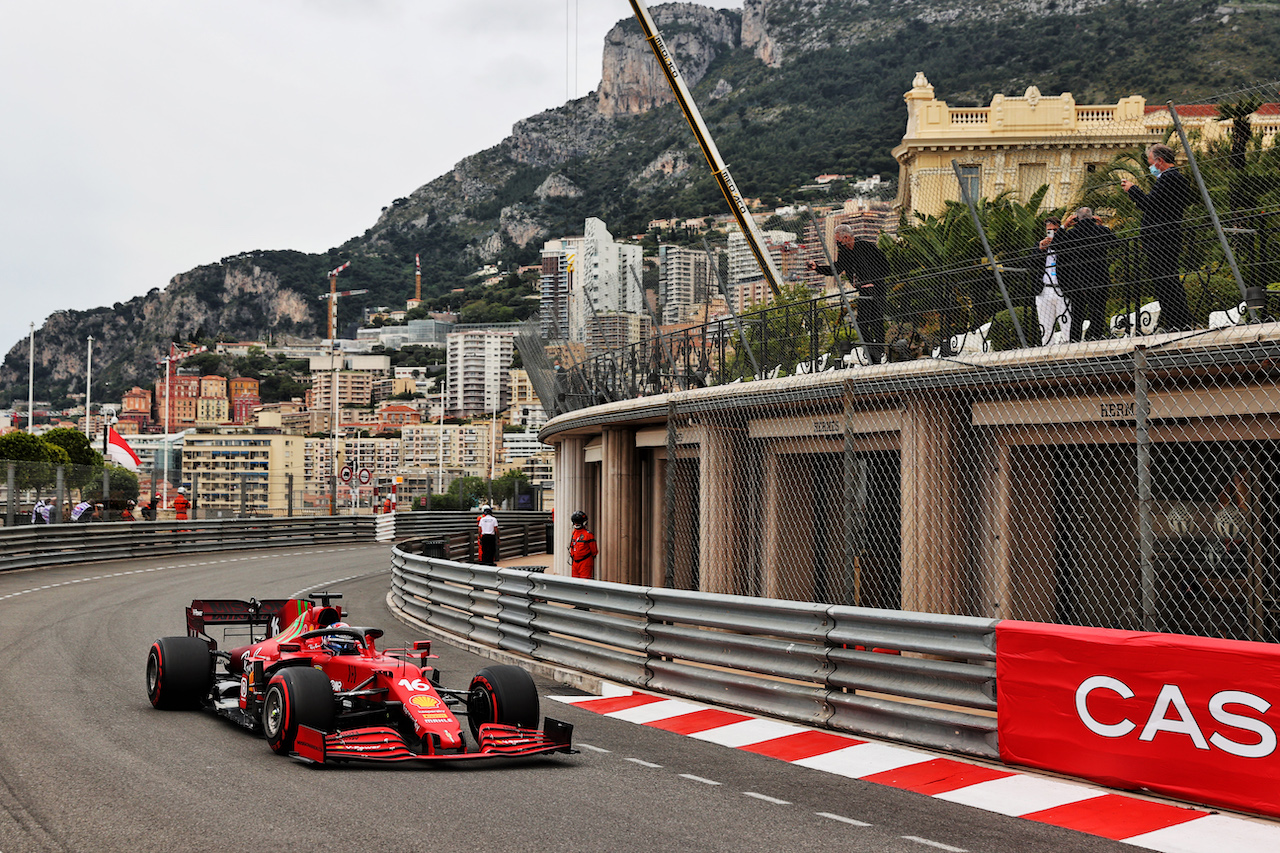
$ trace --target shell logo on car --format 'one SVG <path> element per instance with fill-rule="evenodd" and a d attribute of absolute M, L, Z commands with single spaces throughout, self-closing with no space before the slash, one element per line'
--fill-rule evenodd
<path fill-rule="evenodd" d="M 410 704 L 422 710 L 428 710 L 438 708 L 442 706 L 442 701 L 433 696 L 423 695 L 419 695 L 412 697 L 409 701 Z"/>

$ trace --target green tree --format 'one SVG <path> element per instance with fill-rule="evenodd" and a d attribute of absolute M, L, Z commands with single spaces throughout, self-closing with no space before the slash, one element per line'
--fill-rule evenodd
<path fill-rule="evenodd" d="M 893 271 L 887 294 L 892 318 L 922 334 L 926 347 L 937 346 L 944 336 L 980 327 L 1007 309 L 967 205 L 949 200 L 942 213 L 901 222 L 897 241 L 882 237 L 881 244 Z M 1033 251 L 1042 235 L 1042 218 L 1051 211 L 1040 210 L 1048 186 L 1042 186 L 1024 203 L 1009 192 L 992 199 L 981 198 L 974 204 L 1011 299 L 1017 304 L 1033 297 L 1038 279 L 1033 273 Z M 1033 331 L 1024 328 L 1024 336 L 1034 337 Z"/>
<path fill-rule="evenodd" d="M 121 511 L 128 500 L 137 500 L 140 490 L 138 475 L 121 466 L 111 466 L 107 471 L 110 504 L 107 508 L 115 515 Z M 102 479 L 99 475 L 96 480 L 86 485 L 82 492 L 84 499 L 97 502 L 102 500 Z"/>
<path fill-rule="evenodd" d="M 476 477 L 461 477 L 454 480 L 450 485 L 447 494 L 453 498 L 458 509 L 465 510 L 473 507 L 487 498 L 488 490 L 488 482 L 482 478 Z"/>
<path fill-rule="evenodd" d="M 522 469 L 511 469 L 492 481 L 493 498 L 495 506 L 503 503 L 513 498 L 517 491 L 527 494 L 531 491 L 531 483 Z"/>
<path fill-rule="evenodd" d="M 67 454 L 70 463 L 65 475 L 67 487 L 75 489 L 79 489 L 92 482 L 96 477 L 100 478 L 103 462 L 101 454 L 94 450 L 85 434 L 78 430 L 64 427 L 59 427 L 49 431 L 40 438 L 48 444 L 62 448 Z"/>
<path fill-rule="evenodd" d="M 65 450 L 55 445 L 48 444 L 40 438 L 25 432 L 13 432 L 0 436 L 0 460 L 16 462 L 15 487 L 23 490 L 43 487 L 52 482 L 56 465 L 69 463 L 69 458 Z"/>

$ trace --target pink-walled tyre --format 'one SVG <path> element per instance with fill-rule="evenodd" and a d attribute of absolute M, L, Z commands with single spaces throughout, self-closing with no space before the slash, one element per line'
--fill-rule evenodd
<path fill-rule="evenodd" d="M 262 714 L 263 731 L 272 750 L 278 754 L 289 754 L 293 749 L 300 724 L 326 733 L 332 728 L 334 717 L 334 701 L 332 688 L 327 676 L 323 671 L 309 667 L 288 667 L 275 674 L 270 680 L 263 703 Z"/>

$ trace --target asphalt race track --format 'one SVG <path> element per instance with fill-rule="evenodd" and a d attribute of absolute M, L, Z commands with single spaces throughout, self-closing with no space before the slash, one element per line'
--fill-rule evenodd
<path fill-rule="evenodd" d="M 578 755 L 466 765 L 313 768 L 272 754 L 265 742 L 208 714 L 153 711 L 144 694 L 144 663 L 149 644 L 159 636 L 184 634 L 183 609 L 194 598 L 278 598 L 325 587 L 342 593 L 353 623 L 386 628 L 380 647 L 395 647 L 420 636 L 391 618 L 384 603 L 390 580 L 389 549 L 381 544 L 288 551 L 265 550 L 94 564 L 0 575 L 0 851 L 262 851 L 266 850 L 511 851 L 876 851 L 1000 853 L 1135 851 L 1132 846 L 840 777 L 601 716 L 544 699 L 542 710 L 574 724 Z M 444 686 L 464 687 L 486 660 L 437 644 Z M 574 692 L 539 680 L 543 696 Z"/>

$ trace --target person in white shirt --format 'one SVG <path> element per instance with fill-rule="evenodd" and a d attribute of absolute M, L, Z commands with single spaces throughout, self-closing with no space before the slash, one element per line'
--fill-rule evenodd
<path fill-rule="evenodd" d="M 491 505 L 486 504 L 481 507 L 481 514 L 478 519 L 479 537 L 479 563 L 483 565 L 496 565 L 498 554 L 498 538 L 499 522 L 493 514 Z"/>
<path fill-rule="evenodd" d="M 1047 345 L 1055 340 L 1055 325 L 1060 322 L 1062 331 L 1059 340 L 1065 341 L 1070 330 L 1071 312 L 1058 281 L 1057 254 L 1052 244 L 1055 235 L 1062 224 L 1057 217 L 1047 217 L 1045 224 L 1046 236 L 1037 244 L 1043 256 L 1042 290 L 1035 298 L 1042 345 Z"/>

